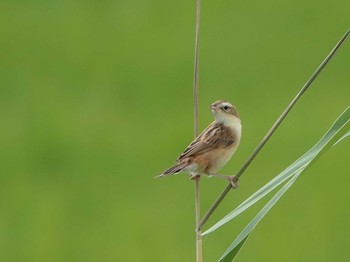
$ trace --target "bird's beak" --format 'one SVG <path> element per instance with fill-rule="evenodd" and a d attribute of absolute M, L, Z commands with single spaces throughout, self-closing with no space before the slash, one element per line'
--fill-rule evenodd
<path fill-rule="evenodd" d="M 217 110 L 217 106 L 216 105 L 212 105 L 208 108 L 212 110 L 212 111 L 216 111 Z"/>

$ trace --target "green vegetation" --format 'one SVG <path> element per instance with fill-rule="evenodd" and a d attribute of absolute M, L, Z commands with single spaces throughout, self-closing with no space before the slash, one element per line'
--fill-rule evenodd
<path fill-rule="evenodd" d="M 0 116 L 1 122 L 0 155 L 0 261 L 144 261 L 191 262 L 195 257 L 194 184 L 184 175 L 157 180 L 152 179 L 170 165 L 193 137 L 192 89 L 195 1 L 11 1 L 5 0 L 0 3 L 1 58 L 0 63 Z M 243 134 L 241 146 L 222 173 L 234 174 L 247 158 L 286 105 L 348 27 L 349 1 L 304 1 L 284 2 L 268 1 L 251 3 L 242 1 L 202 2 L 199 96 L 199 125 L 202 130 L 212 119 L 208 106 L 212 102 L 223 97 L 235 103 L 242 118 Z M 240 253 L 239 261 L 302 261 L 313 262 L 344 261 L 349 257 L 348 238 L 350 228 L 349 189 L 349 140 L 345 140 L 326 154 L 302 176 L 257 227 Z M 348 74 L 350 50 L 348 43 L 331 62 L 287 118 L 241 179 L 239 191 L 228 196 L 206 225 L 210 226 L 257 190 L 318 141 L 338 115 L 349 106 L 350 91 Z M 262 201 L 211 236 L 203 239 L 204 261 L 216 261 L 247 223 L 267 202 Z M 227 184 L 219 179 L 203 179 L 201 189 L 202 207 L 205 211 Z"/>

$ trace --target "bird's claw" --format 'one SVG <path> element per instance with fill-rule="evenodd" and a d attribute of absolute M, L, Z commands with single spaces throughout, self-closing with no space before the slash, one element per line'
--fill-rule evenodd
<path fill-rule="evenodd" d="M 227 176 L 227 178 L 229 181 L 233 189 L 237 189 L 239 184 L 239 179 L 235 177 L 237 176 Z"/>
<path fill-rule="evenodd" d="M 198 174 L 194 174 L 190 173 L 189 175 L 191 180 L 196 181 L 200 179 L 200 175 Z"/>

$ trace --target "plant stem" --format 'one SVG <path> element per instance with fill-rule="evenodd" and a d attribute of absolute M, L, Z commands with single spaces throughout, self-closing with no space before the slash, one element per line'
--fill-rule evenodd
<path fill-rule="evenodd" d="M 198 134 L 198 88 L 199 68 L 199 39 L 200 19 L 200 10 L 201 0 L 197 0 L 196 17 L 196 22 L 195 43 L 195 47 L 194 68 L 194 72 L 193 87 L 194 107 L 194 132 L 195 138 Z"/>
<path fill-rule="evenodd" d="M 195 179 L 195 201 L 196 219 L 196 226 L 198 226 L 200 221 L 200 178 L 199 175 L 197 179 Z M 196 232 L 196 261 L 198 262 L 202 262 L 202 239 L 201 230 L 197 231 Z"/>
<path fill-rule="evenodd" d="M 195 42 L 195 46 L 194 69 L 193 91 L 194 103 L 194 132 L 195 138 L 198 134 L 198 89 L 199 67 L 199 40 L 200 18 L 200 12 L 201 0 L 197 0 L 196 7 L 196 21 Z M 194 179 L 195 181 L 195 202 L 196 224 L 196 228 L 200 227 L 199 226 L 200 218 L 200 176 L 198 176 Z M 202 262 L 202 237 L 201 232 L 199 229 L 196 233 L 196 262 Z"/>
<path fill-rule="evenodd" d="M 235 177 L 239 179 L 250 164 L 266 143 L 282 122 L 293 107 L 299 99 L 305 92 L 316 78 L 321 71 L 334 56 L 339 49 L 344 43 L 350 35 L 350 28 L 339 41 L 328 55 L 314 72 L 291 102 L 276 121 L 268 132 L 256 148 L 248 159 L 237 173 Z M 221 194 L 209 209 L 200 222 L 197 228 L 197 231 L 201 231 L 202 226 L 204 225 L 211 215 L 222 201 L 228 193 L 232 187 L 230 182 Z"/>

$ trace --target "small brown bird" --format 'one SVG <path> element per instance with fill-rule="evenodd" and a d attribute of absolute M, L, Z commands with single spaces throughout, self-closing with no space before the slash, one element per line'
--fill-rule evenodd
<path fill-rule="evenodd" d="M 190 173 L 191 178 L 195 178 L 203 174 L 210 176 L 226 177 L 235 189 L 237 186 L 237 182 L 234 177 L 221 175 L 217 173 L 230 159 L 236 150 L 240 142 L 241 136 L 241 122 L 235 106 L 224 100 L 220 100 L 213 103 L 210 107 L 215 119 L 185 150 L 177 159 L 177 164 L 164 171 L 159 177 L 177 174 L 181 172 L 185 172 Z"/>

